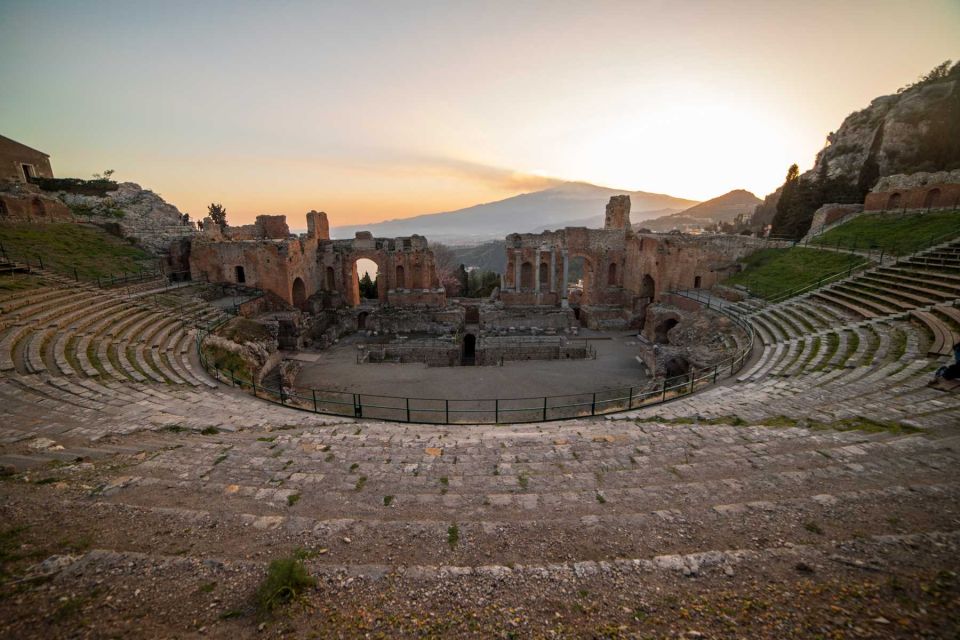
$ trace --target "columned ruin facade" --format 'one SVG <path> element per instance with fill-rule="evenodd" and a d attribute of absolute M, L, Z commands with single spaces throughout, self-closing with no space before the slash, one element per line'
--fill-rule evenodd
<path fill-rule="evenodd" d="M 302 310 L 313 300 L 321 308 L 355 307 L 361 304 L 358 282 L 357 261 L 365 258 L 376 264 L 378 302 L 395 306 L 445 306 L 446 300 L 437 278 L 433 253 L 424 237 L 375 238 L 368 232 L 358 232 L 352 240 L 330 240 L 326 213 L 312 211 L 307 214 L 308 233 L 298 236 L 291 236 L 284 216 L 259 216 L 253 225 L 221 228 L 208 219 L 204 221 L 204 232 L 193 241 L 190 262 L 192 278 L 214 282 L 238 284 L 263 290 Z"/>

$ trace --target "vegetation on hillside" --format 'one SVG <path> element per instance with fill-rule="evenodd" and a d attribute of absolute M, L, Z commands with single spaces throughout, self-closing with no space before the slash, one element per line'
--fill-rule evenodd
<path fill-rule="evenodd" d="M 831 252 L 803 247 L 795 247 L 787 249 L 762 249 L 752 254 L 743 260 L 745 266 L 744 270 L 725 281 L 726 286 L 741 285 L 746 287 L 755 295 L 766 298 L 794 289 L 814 284 L 821 279 L 847 269 L 855 269 L 867 261 L 863 258 L 852 254 Z"/>
<path fill-rule="evenodd" d="M 767 201 L 756 209 L 751 223 L 755 228 L 767 222 L 774 206 L 776 210 L 772 217 L 772 234 L 798 239 L 807 233 L 815 210 L 827 203 L 861 203 L 882 174 L 877 155 L 883 142 L 885 120 L 879 110 L 869 107 L 850 116 L 844 122 L 874 131 L 873 142 L 856 174 L 830 176 L 830 160 L 851 152 L 850 145 L 841 143 L 828 145 L 819 153 L 817 174 L 800 175 L 796 163 L 789 168 L 784 184 L 778 190 L 780 197 Z M 915 125 L 921 123 L 913 148 L 901 153 L 898 149 L 885 149 L 886 159 L 884 174 L 947 171 L 960 168 L 960 90 L 954 89 L 941 99 L 924 100 L 924 107 L 911 116 L 909 122 Z M 898 92 L 915 91 L 932 84 L 952 80 L 960 81 L 960 63 L 955 64 L 948 60 L 936 67 L 913 84 L 903 88 Z M 827 138 L 833 140 L 833 132 Z"/>
<path fill-rule="evenodd" d="M 40 225 L 25 223 L 0 224 L 0 244 L 9 258 L 19 261 L 30 260 L 34 265 L 41 257 L 44 267 L 72 276 L 75 268 L 79 278 L 89 279 L 136 272 L 141 269 L 152 269 L 155 265 L 155 259 L 145 251 L 97 227 L 70 223 L 55 223 Z"/>
<path fill-rule="evenodd" d="M 852 247 L 860 249 L 882 249 L 887 253 L 895 255 L 905 255 L 924 248 L 932 241 L 944 241 L 952 237 L 960 236 L 960 211 L 939 211 L 935 212 L 901 215 L 897 214 L 869 214 L 860 216 L 844 224 L 834 228 L 811 240 L 812 244 L 831 246 Z"/>

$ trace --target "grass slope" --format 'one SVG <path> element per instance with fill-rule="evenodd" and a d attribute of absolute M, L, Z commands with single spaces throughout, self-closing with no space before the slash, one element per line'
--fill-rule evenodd
<path fill-rule="evenodd" d="M 72 276 L 75 267 L 79 276 L 86 279 L 136 271 L 141 268 L 151 268 L 155 262 L 150 254 L 95 226 L 69 223 L 60 223 L 40 225 L 15 223 L 0 225 L 0 243 L 8 255 L 18 261 L 29 259 L 33 263 L 41 256 L 45 267 Z"/>
<path fill-rule="evenodd" d="M 863 258 L 849 254 L 830 252 L 801 247 L 795 247 L 787 249 L 761 249 L 744 259 L 745 269 L 726 280 L 723 284 L 747 286 L 753 294 L 763 297 L 769 297 L 782 292 L 814 283 L 821 278 L 851 267 L 855 267 L 865 262 Z"/>
<path fill-rule="evenodd" d="M 950 236 L 960 236 L 960 211 L 939 211 L 935 212 L 902 215 L 894 213 L 884 214 L 880 213 L 863 215 L 847 223 L 830 230 L 812 240 L 812 244 L 833 246 L 837 245 L 864 249 L 873 248 L 882 248 L 895 255 L 908 254 L 923 248 L 934 238 L 945 240 Z"/>

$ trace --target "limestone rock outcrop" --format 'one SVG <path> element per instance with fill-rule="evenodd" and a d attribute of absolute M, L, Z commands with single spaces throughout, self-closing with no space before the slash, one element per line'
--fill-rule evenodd
<path fill-rule="evenodd" d="M 938 145 L 941 131 L 956 127 L 956 122 L 960 122 L 960 79 L 953 75 L 945 79 L 909 88 L 900 93 L 878 97 L 867 107 L 848 116 L 837 131 L 827 135 L 828 145 L 818 154 L 813 169 L 801 175 L 801 179 L 812 179 L 821 175 L 831 178 L 839 178 L 852 185 L 858 185 L 865 191 L 873 187 L 878 178 L 895 174 L 942 169 L 938 165 L 941 161 L 930 147 Z"/>
<path fill-rule="evenodd" d="M 184 222 L 182 213 L 173 205 L 166 202 L 159 195 L 132 182 L 117 184 L 117 191 L 110 191 L 103 197 L 71 193 L 63 191 L 57 193 L 57 197 L 81 217 L 98 224 L 116 224 L 124 236 L 134 239 L 137 243 L 152 252 L 159 254 L 166 253 L 173 242 L 192 237 L 196 232 L 192 224 Z"/>

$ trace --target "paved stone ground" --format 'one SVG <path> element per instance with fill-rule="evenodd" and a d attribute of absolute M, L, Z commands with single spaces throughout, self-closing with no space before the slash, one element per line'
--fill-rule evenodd
<path fill-rule="evenodd" d="M 955 395 L 926 388 L 930 368 L 943 360 L 928 356 L 924 328 L 898 319 L 875 323 L 855 366 L 844 366 L 860 347 L 796 350 L 770 343 L 746 379 L 633 415 L 522 425 L 444 427 L 334 418 L 284 409 L 206 379 L 190 349 L 191 325 L 174 323 L 172 309 L 100 300 L 112 319 L 79 321 L 53 288 L 0 300 L 2 336 L 10 363 L 0 382 L 0 565 L 0 638 L 115 637 L 681 637 L 737 638 L 956 637 L 960 629 L 960 475 L 960 438 Z M 255 594 L 272 560 L 295 553 L 317 582 L 273 615 L 257 611 Z M 94 375 L 60 370 L 56 359 L 62 332 L 66 363 L 87 356 Z M 144 366 L 183 377 L 181 382 L 134 379 Z M 893 424 L 858 423 L 860 413 L 887 417 Z M 77 347 L 88 334 L 103 346 L 87 348 Z M 30 371 L 39 356 L 46 370 Z"/>
<path fill-rule="evenodd" d="M 623 332 L 615 333 L 585 332 L 597 353 L 597 359 L 508 361 L 502 366 L 430 367 L 422 363 L 378 363 L 356 364 L 357 346 L 363 338 L 352 337 L 319 354 L 314 363 L 305 363 L 296 381 L 298 388 L 314 388 L 370 394 L 457 399 L 554 396 L 596 391 L 600 389 L 640 387 L 650 381 L 637 357 L 641 350 L 636 336 Z"/>

